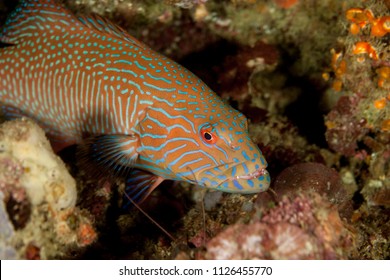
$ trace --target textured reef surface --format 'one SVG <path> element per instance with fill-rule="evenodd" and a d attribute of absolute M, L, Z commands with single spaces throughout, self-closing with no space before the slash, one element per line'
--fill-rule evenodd
<path fill-rule="evenodd" d="M 251 136 L 267 159 L 272 180 L 270 190 L 256 195 L 242 195 L 208 191 L 183 183 L 165 182 L 140 206 L 161 228 L 156 225 L 135 207 L 122 209 L 124 182 L 93 181 L 78 167 L 74 147 L 67 148 L 58 155 L 54 154 L 42 130 L 31 120 L 4 121 L 0 127 L 0 259 L 312 259 L 390 259 L 390 1 L 325 0 L 321 1 L 301 0 L 113 0 L 107 1 L 85 0 L 63 0 L 74 13 L 96 13 L 108 18 L 157 51 L 179 62 L 197 75 L 230 104 L 245 114 L 250 120 L 249 128 Z M 0 26 L 15 5 L 15 1 L 0 0 Z"/>

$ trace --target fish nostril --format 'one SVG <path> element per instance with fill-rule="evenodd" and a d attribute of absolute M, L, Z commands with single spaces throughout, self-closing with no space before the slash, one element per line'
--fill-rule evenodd
<path fill-rule="evenodd" d="M 239 150 L 239 146 L 235 143 L 231 142 L 229 142 L 229 147 L 233 150 L 235 150 L 233 151 Z"/>

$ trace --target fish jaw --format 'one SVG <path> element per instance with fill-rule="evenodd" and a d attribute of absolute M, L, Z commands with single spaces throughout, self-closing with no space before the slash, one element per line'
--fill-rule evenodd
<path fill-rule="evenodd" d="M 266 191 L 269 187 L 271 180 L 268 171 L 266 170 L 267 164 L 264 159 L 258 162 L 247 161 L 239 163 L 221 165 L 221 166 L 210 168 L 201 172 L 198 176 L 198 179 L 201 185 L 211 189 L 216 189 L 225 192 L 233 193 L 250 194 Z"/>
<path fill-rule="evenodd" d="M 222 184 L 223 189 L 220 189 L 228 193 L 230 189 L 234 190 L 231 192 L 238 192 L 244 194 L 248 194 L 257 193 L 265 191 L 269 188 L 270 182 L 270 176 L 268 172 L 265 168 L 260 168 L 249 174 L 234 177 L 229 179 L 229 181 L 227 185 Z"/>

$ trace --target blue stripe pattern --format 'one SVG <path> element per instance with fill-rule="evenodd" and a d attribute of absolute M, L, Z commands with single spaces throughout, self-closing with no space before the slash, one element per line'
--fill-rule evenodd
<path fill-rule="evenodd" d="M 106 151 L 106 160 L 122 159 L 121 163 L 150 173 L 160 178 L 192 182 L 200 186 L 229 192 L 252 193 L 266 190 L 271 182 L 266 169 L 267 163 L 257 146 L 248 135 L 246 118 L 228 105 L 194 74 L 171 60 L 157 53 L 106 19 L 99 17 L 77 17 L 53 0 L 23 0 L 10 16 L 0 34 L 0 40 L 14 45 L 0 49 L 0 100 L 8 117 L 28 116 L 35 119 L 46 131 L 51 140 L 60 148 L 76 143 L 81 143 L 84 135 L 96 135 L 130 136 L 131 142 L 115 140 L 114 150 Z"/>

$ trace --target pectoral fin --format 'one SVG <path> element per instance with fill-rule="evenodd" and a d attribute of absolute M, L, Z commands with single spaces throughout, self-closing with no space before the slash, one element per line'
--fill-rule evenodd
<path fill-rule="evenodd" d="M 164 178 L 161 177 L 142 170 L 135 169 L 131 171 L 126 181 L 125 194 L 123 206 L 125 208 L 129 207 L 133 202 L 138 204 L 143 202 L 150 194 L 152 191 L 160 185 L 160 183 L 164 181 Z M 129 201 L 129 197 L 131 200 L 133 201 Z"/>
<path fill-rule="evenodd" d="M 133 166 L 138 157 L 136 150 L 138 146 L 138 137 L 131 135 L 101 135 L 87 138 L 83 143 L 79 145 L 77 155 L 78 159 L 84 170 L 95 176 L 102 177 L 107 174 L 114 176 L 122 176 L 128 173 Z"/>

